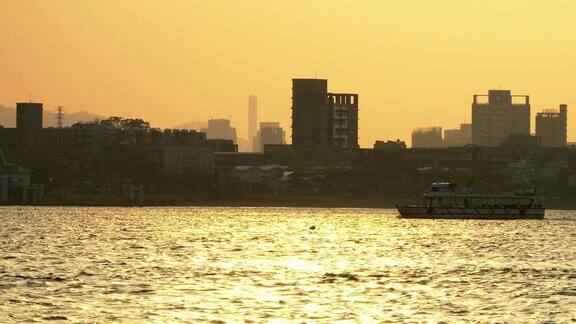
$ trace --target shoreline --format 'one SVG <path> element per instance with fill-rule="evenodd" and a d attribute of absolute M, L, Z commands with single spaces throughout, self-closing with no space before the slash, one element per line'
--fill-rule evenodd
<path fill-rule="evenodd" d="M 144 203 L 140 204 L 127 202 L 116 199 L 71 199 L 49 200 L 39 204 L 31 204 L 27 206 L 78 207 L 305 207 L 328 208 L 381 208 L 386 209 L 395 208 L 397 203 L 419 203 L 418 199 L 413 197 L 405 196 L 340 196 L 334 195 L 312 196 L 261 196 L 239 197 L 208 197 L 177 195 L 159 195 L 157 196 L 145 197 Z M 555 200 L 546 202 L 546 208 L 550 210 L 576 210 L 576 200 Z M 3 206 L 24 206 L 15 204 L 8 204 Z"/>
<path fill-rule="evenodd" d="M 267 196 L 206 198 L 196 197 L 192 199 L 183 199 L 179 196 L 171 197 L 162 196 L 163 199 L 145 199 L 144 203 L 140 204 L 112 200 L 104 201 L 48 201 L 34 206 L 58 206 L 113 207 L 184 207 L 188 206 L 199 207 L 302 207 L 337 208 L 395 208 L 395 199 L 391 197 L 376 197 L 368 196 L 340 197 L 335 196 Z"/>

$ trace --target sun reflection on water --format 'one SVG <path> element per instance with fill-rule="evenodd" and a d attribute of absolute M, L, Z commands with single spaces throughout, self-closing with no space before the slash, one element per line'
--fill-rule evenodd
<path fill-rule="evenodd" d="M 568 321 L 576 304 L 572 297 L 576 295 L 571 279 L 576 278 L 575 217 L 571 212 L 552 212 L 550 220 L 509 222 L 455 221 L 412 221 L 396 219 L 394 210 L 265 208 L 5 208 L 0 217 L 0 290 L 0 322 L 27 321 L 64 318 L 74 321 L 121 321 L 144 322 L 187 321 L 319 322 L 442 321 Z"/>

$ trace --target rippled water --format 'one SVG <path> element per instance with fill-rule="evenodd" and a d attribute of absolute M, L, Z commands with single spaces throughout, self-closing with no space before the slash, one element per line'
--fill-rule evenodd
<path fill-rule="evenodd" d="M 22 208 L 0 208 L 0 322 L 27 320 L 64 319 L 75 321 L 257 321 L 403 321 L 530 321 L 537 320 L 576 321 L 576 212 L 548 211 L 546 220 L 510 221 L 412 220 L 397 219 L 395 210 L 360 209 L 265 208 Z"/>

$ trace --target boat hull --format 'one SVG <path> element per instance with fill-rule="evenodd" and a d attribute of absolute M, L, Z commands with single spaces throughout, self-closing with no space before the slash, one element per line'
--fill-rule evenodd
<path fill-rule="evenodd" d="M 544 219 L 545 208 L 541 207 L 527 207 L 523 208 L 515 207 L 443 207 L 436 207 L 409 205 L 396 205 L 401 218 L 443 219 L 497 219 L 501 220 L 510 219 Z"/>

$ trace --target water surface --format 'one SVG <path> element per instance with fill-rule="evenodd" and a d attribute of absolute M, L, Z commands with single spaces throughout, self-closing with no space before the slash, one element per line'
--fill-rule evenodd
<path fill-rule="evenodd" d="M 148 208 L 0 207 L 0 322 L 46 320 L 97 321 L 285 321 L 330 322 L 338 320 L 371 322 L 376 321 L 576 321 L 576 212 L 548 211 L 545 220 L 508 221 L 454 220 L 397 220 L 395 210 L 380 209 L 250 208 Z"/>

